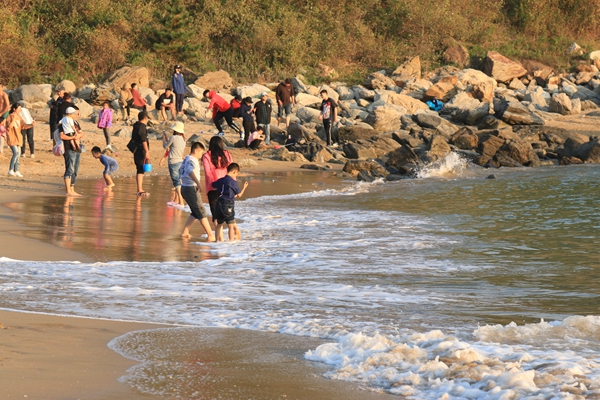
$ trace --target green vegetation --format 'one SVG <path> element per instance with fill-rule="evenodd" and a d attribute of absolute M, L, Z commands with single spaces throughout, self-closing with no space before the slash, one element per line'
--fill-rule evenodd
<path fill-rule="evenodd" d="M 101 79 L 107 73 L 128 63 L 148 67 L 157 78 L 168 78 L 173 64 L 180 63 L 199 73 L 223 68 L 240 81 L 273 81 L 292 74 L 302 73 L 310 79 L 317 79 L 319 63 L 335 68 L 340 80 L 357 81 L 368 71 L 384 68 L 394 68 L 411 56 L 419 55 L 426 69 L 441 66 L 441 54 L 451 44 L 462 44 L 468 48 L 476 66 L 488 50 L 495 50 L 515 59 L 534 59 L 561 69 L 568 69 L 574 61 L 565 56 L 564 51 L 573 40 L 589 51 L 600 49 L 596 42 L 600 34 L 600 2 L 593 0 L 246 0 L 61 0 L 4 0 L 0 27 L 0 81 L 10 86 L 31 82 L 54 82 L 66 77 L 77 82 Z"/>

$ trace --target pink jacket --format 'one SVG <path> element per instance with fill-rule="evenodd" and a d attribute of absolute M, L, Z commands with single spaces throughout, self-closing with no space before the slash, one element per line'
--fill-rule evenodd
<path fill-rule="evenodd" d="M 207 193 L 212 190 L 216 190 L 212 187 L 212 183 L 223 177 L 227 175 L 227 169 L 228 165 L 232 163 L 233 160 L 232 157 L 228 151 L 224 150 L 227 160 L 227 165 L 220 168 L 216 168 L 213 164 L 211 158 L 211 152 L 209 151 L 205 153 L 202 157 L 202 162 L 204 170 L 205 176 L 205 192 Z"/>
<path fill-rule="evenodd" d="M 98 125 L 97 123 L 98 128 L 108 128 L 112 127 L 112 120 L 113 114 L 111 109 L 107 109 L 103 108 L 100 112 L 98 116 Z"/>

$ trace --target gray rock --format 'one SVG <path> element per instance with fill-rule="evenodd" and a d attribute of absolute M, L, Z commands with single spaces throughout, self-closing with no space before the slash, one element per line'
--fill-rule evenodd
<path fill-rule="evenodd" d="M 427 128 L 434 129 L 446 136 L 449 137 L 458 131 L 457 127 L 434 112 L 428 111 L 418 112 L 413 115 L 413 118 L 418 125 L 422 127 Z"/>
<path fill-rule="evenodd" d="M 29 103 L 43 102 L 47 102 L 49 99 L 41 88 L 37 85 L 21 85 L 17 90 L 13 92 L 13 98 L 15 102 L 22 101 Z"/>
<path fill-rule="evenodd" d="M 74 97 L 73 96 L 72 100 L 75 105 L 79 108 L 79 113 L 81 118 L 87 118 L 91 116 L 94 112 L 94 111 L 93 107 L 84 100 Z"/>
<path fill-rule="evenodd" d="M 502 116 L 502 120 L 507 123 L 513 125 L 543 125 L 544 121 L 538 116 L 529 110 L 526 106 L 515 100 L 510 101 L 506 104 L 506 108 Z"/>
<path fill-rule="evenodd" d="M 82 99 L 86 101 L 90 101 L 93 90 L 97 87 L 93 84 L 88 84 L 83 87 L 77 91 L 77 97 Z"/>
<path fill-rule="evenodd" d="M 403 146 L 393 151 L 388 155 L 388 159 L 386 163 L 387 166 L 396 168 L 401 171 L 406 164 L 412 164 L 417 165 L 421 164 L 420 159 L 412 149 L 406 146 Z"/>
<path fill-rule="evenodd" d="M 355 98 L 355 94 L 352 90 L 345 86 L 338 86 L 336 89 L 337 92 L 340 100 L 354 100 Z"/>
<path fill-rule="evenodd" d="M 371 160 L 348 160 L 344 166 L 343 171 L 348 173 L 352 175 L 355 175 L 362 171 L 374 171 L 382 175 L 387 174 L 386 168 L 379 163 L 375 161 Z"/>
<path fill-rule="evenodd" d="M 132 133 L 131 129 L 119 129 L 112 135 L 114 136 L 124 138 L 130 138 L 132 137 Z"/>
<path fill-rule="evenodd" d="M 312 108 L 306 107 L 301 107 L 297 110 L 296 111 L 296 115 L 301 121 L 306 122 L 319 122 L 319 116 L 320 114 L 318 110 Z"/>
<path fill-rule="evenodd" d="M 573 102 L 565 93 L 560 93 L 552 96 L 552 97 L 549 103 L 549 112 L 558 113 L 562 115 L 568 115 L 577 114 L 576 107 L 574 107 Z M 581 108 L 579 99 L 575 99 L 579 102 L 579 113 Z"/>
<path fill-rule="evenodd" d="M 400 106 L 392 105 L 379 105 L 373 108 L 366 120 L 376 131 L 393 131 L 401 128 L 401 117 L 407 113 L 406 109 Z"/>
<path fill-rule="evenodd" d="M 307 87 L 302 81 L 303 77 L 299 76 L 295 76 L 297 77 L 292 78 L 292 84 L 296 93 L 307 93 Z"/>
<path fill-rule="evenodd" d="M 359 159 L 374 158 L 378 155 L 369 147 L 356 143 L 348 143 L 343 146 L 345 156 L 350 159 Z"/>
<path fill-rule="evenodd" d="M 375 96 L 375 91 L 371 90 L 368 89 L 362 86 L 358 85 L 359 86 L 354 86 L 352 87 L 352 91 L 353 91 L 357 100 L 360 99 L 371 101 L 373 101 L 373 100 Z"/>

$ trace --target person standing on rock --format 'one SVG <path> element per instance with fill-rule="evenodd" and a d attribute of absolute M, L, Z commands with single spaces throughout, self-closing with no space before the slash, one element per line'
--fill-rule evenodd
<path fill-rule="evenodd" d="M 206 90 L 202 93 L 204 97 L 210 100 L 209 106 L 207 108 L 208 110 L 213 109 L 213 114 L 212 118 L 215 125 L 219 132 L 218 133 L 219 136 L 225 136 L 222 130 L 221 121 L 224 117 L 229 126 L 243 139 L 243 134 L 240 129 L 233 122 L 233 109 L 230 104 L 213 90 Z"/>
<path fill-rule="evenodd" d="M 138 114 L 138 121 L 133 126 L 132 136 L 131 140 L 137 145 L 134 151 L 134 163 L 136 167 L 137 196 L 144 197 L 148 197 L 150 193 L 143 191 L 144 165 L 146 163 L 150 163 L 150 159 L 149 142 L 147 130 L 147 124 L 149 120 L 149 115 L 143 111 Z"/>
<path fill-rule="evenodd" d="M 322 99 L 323 99 L 320 107 L 320 111 L 319 119 L 323 121 L 327 144 L 329 146 L 333 145 L 332 134 L 332 125 L 337 122 L 337 112 L 336 103 L 329 96 L 327 90 L 322 90 L 320 93 Z"/>
<path fill-rule="evenodd" d="M 265 144 L 268 145 L 270 144 L 270 126 L 272 111 L 272 104 L 268 97 L 267 92 L 262 92 L 260 96 L 260 101 L 257 102 L 254 107 L 254 111 L 258 127 L 262 127 L 265 138 Z"/>
<path fill-rule="evenodd" d="M 176 99 L 175 103 L 177 115 L 183 115 L 183 104 L 186 91 L 186 87 L 183 74 L 181 72 L 181 66 L 177 64 L 174 68 L 174 72 L 172 78 L 172 83 L 173 91 L 175 94 Z"/>
<path fill-rule="evenodd" d="M 278 126 L 281 124 L 281 120 L 285 111 L 286 125 L 286 129 L 289 127 L 292 110 L 292 106 L 295 105 L 295 94 L 291 78 L 286 78 L 284 82 L 282 82 L 277 86 L 276 91 L 276 98 L 278 105 Z"/>
<path fill-rule="evenodd" d="M 49 125 L 50 127 L 50 140 L 54 140 L 54 133 L 58 127 L 58 123 L 60 120 L 58 117 L 58 110 L 59 106 L 63 103 L 64 99 L 65 90 L 62 86 L 56 87 L 57 98 L 51 100 L 50 107 Z"/>

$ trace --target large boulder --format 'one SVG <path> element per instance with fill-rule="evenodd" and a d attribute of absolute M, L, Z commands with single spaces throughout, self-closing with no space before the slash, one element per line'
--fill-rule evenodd
<path fill-rule="evenodd" d="M 29 103 L 46 102 L 50 99 L 38 85 L 22 85 L 13 93 L 13 97 L 15 102 L 22 101 Z"/>
<path fill-rule="evenodd" d="M 96 87 L 96 85 L 92 84 L 88 84 L 80 88 L 77 92 L 77 97 L 87 101 L 91 101 L 91 96 L 93 91 Z"/>
<path fill-rule="evenodd" d="M 343 171 L 354 176 L 356 176 L 359 172 L 364 171 L 374 171 L 382 175 L 387 173 L 386 168 L 379 163 L 375 161 L 371 160 L 348 160 L 344 166 Z"/>
<path fill-rule="evenodd" d="M 392 167 L 401 170 L 404 166 L 408 164 L 417 165 L 421 163 L 420 159 L 414 151 L 410 147 L 406 146 L 402 146 L 393 151 L 389 153 L 388 158 L 386 164 L 388 167 Z"/>
<path fill-rule="evenodd" d="M 413 120 L 420 126 L 424 128 L 434 129 L 445 136 L 450 137 L 458 131 L 457 127 L 434 112 L 428 111 L 420 112 L 413 115 Z"/>
<path fill-rule="evenodd" d="M 301 107 L 296 110 L 296 115 L 301 121 L 306 122 L 312 122 L 316 123 L 320 121 L 319 120 L 320 112 L 317 110 L 312 108 L 306 107 Z"/>
<path fill-rule="evenodd" d="M 374 101 L 373 100 L 375 96 L 375 91 L 366 88 L 360 85 L 356 86 L 353 86 L 352 89 L 357 100 L 361 99 L 370 101 Z"/>
<path fill-rule="evenodd" d="M 377 89 L 384 90 L 390 90 L 396 86 L 395 81 L 380 72 L 376 72 L 368 75 L 365 79 L 363 83 L 366 88 L 377 90 Z"/>
<path fill-rule="evenodd" d="M 544 90 L 540 87 L 537 87 L 535 90 L 526 92 L 523 100 L 528 101 L 537 109 L 543 111 L 548 111 L 548 105 Z"/>
<path fill-rule="evenodd" d="M 573 155 L 578 158 L 587 163 L 600 163 L 600 142 L 598 137 L 583 144 L 576 148 Z"/>
<path fill-rule="evenodd" d="M 403 83 L 407 81 L 412 78 L 419 79 L 421 78 L 421 66 L 420 57 L 418 56 L 409 60 L 394 70 L 392 74 L 392 78 L 399 86 L 403 86 Z"/>
<path fill-rule="evenodd" d="M 516 140 L 511 140 L 507 141 L 500 151 L 518 163 L 522 165 L 529 166 L 535 166 L 539 165 L 539 159 L 536 153 L 530 143 L 524 140 L 518 139 Z"/>
<path fill-rule="evenodd" d="M 356 126 L 341 126 L 338 131 L 338 137 L 340 142 L 355 142 L 359 140 L 370 140 L 372 137 L 377 135 L 377 132 L 371 127 L 368 128 Z"/>
<path fill-rule="evenodd" d="M 320 97 L 309 95 L 311 94 L 302 93 L 300 93 L 295 96 L 296 103 L 300 106 L 303 107 L 312 106 L 316 106 L 321 104 L 322 100 Z"/>
<path fill-rule="evenodd" d="M 192 97 L 201 100 L 204 98 L 203 93 L 205 89 L 194 84 L 191 84 L 186 86 L 186 95 L 188 98 Z"/>
<path fill-rule="evenodd" d="M 334 158 L 333 154 L 328 150 L 327 149 L 322 147 L 312 154 L 310 161 L 317 163 L 326 163 L 330 161 L 330 160 Z"/>
<path fill-rule="evenodd" d="M 338 86 L 336 89 L 337 92 L 340 100 L 353 100 L 355 99 L 355 95 L 354 91 L 349 88 L 345 86 Z"/>
<path fill-rule="evenodd" d="M 484 72 L 495 79 L 496 81 L 508 83 L 515 78 L 519 78 L 525 75 L 527 71 L 521 64 L 511 60 L 497 52 L 493 51 L 489 51 L 484 62 Z"/>
<path fill-rule="evenodd" d="M 433 84 L 432 82 L 426 79 L 420 79 L 412 78 L 405 82 L 405 83 L 401 93 L 409 96 L 419 100 L 423 100 L 427 91 Z"/>
<path fill-rule="evenodd" d="M 447 48 L 444 52 L 443 57 L 444 62 L 448 64 L 453 64 L 457 65 L 462 68 L 466 66 L 469 62 L 469 52 L 464 46 L 460 45 L 456 45 Z"/>
<path fill-rule="evenodd" d="M 149 87 L 149 82 L 150 74 L 147 68 L 136 66 L 134 67 L 123 67 L 113 72 L 103 83 L 107 84 L 118 90 L 119 90 L 125 86 L 129 87 L 133 82 L 140 86 Z"/>
<path fill-rule="evenodd" d="M 101 84 L 93 90 L 90 96 L 90 100 L 92 104 L 96 105 L 100 105 L 107 101 L 111 102 L 118 99 L 120 96 L 113 85 L 109 84 Z"/>
<path fill-rule="evenodd" d="M 558 113 L 562 115 L 566 115 L 579 114 L 581 111 L 581 104 L 579 99 L 572 100 L 564 93 L 559 93 L 552 96 L 549 103 L 549 112 Z M 579 101 L 579 109 L 573 105 L 577 101 Z"/>
<path fill-rule="evenodd" d="M 547 65 L 537 61 L 531 60 L 525 60 L 522 64 L 529 74 L 536 78 L 540 78 L 543 81 L 545 81 L 555 72 L 553 68 Z"/>
<path fill-rule="evenodd" d="M 307 87 L 303 82 L 304 78 L 303 76 L 297 76 L 293 78 L 292 79 L 292 84 L 294 88 L 296 95 L 300 93 L 307 93 L 308 88 Z"/>
<path fill-rule="evenodd" d="M 429 88 L 425 93 L 424 99 L 437 99 L 446 102 L 453 98 L 457 93 L 457 89 L 454 84 L 448 81 L 440 81 Z"/>
<path fill-rule="evenodd" d="M 514 100 L 511 100 L 507 102 L 505 111 L 502 115 L 502 120 L 507 123 L 513 125 L 543 125 L 544 121 L 538 116 L 533 113 L 524 105 L 518 101 Z"/>
<path fill-rule="evenodd" d="M 440 135 L 434 135 L 431 141 L 429 149 L 427 152 L 427 157 L 429 162 L 433 162 L 437 160 L 445 157 L 451 152 L 451 148 L 444 137 Z"/>
<path fill-rule="evenodd" d="M 260 97 L 261 92 L 270 92 L 269 88 L 265 86 L 258 84 L 254 84 L 252 85 L 248 85 L 235 88 L 235 93 L 243 98 L 248 97 Z"/>
<path fill-rule="evenodd" d="M 356 143 L 348 143 L 343 146 L 345 156 L 349 159 L 360 159 L 373 158 L 377 157 L 376 152 L 369 147 Z"/>
<path fill-rule="evenodd" d="M 381 104 L 383 105 L 378 105 L 372 108 L 366 120 L 376 131 L 392 131 L 400 129 L 401 125 L 401 117 L 407 113 L 406 108 L 394 105 Z"/>
<path fill-rule="evenodd" d="M 92 106 L 85 101 L 85 100 L 73 97 L 73 102 L 79 109 L 79 113 L 81 118 L 87 118 L 91 116 L 94 112 L 94 110 Z"/>
<path fill-rule="evenodd" d="M 495 135 L 487 133 L 481 133 L 479 136 L 478 154 L 479 153 L 487 159 L 492 158 L 504 144 L 505 140 Z"/>
<path fill-rule="evenodd" d="M 220 70 L 219 71 L 209 72 L 198 78 L 194 83 L 195 85 L 201 87 L 206 89 L 204 90 L 214 90 L 229 89 L 233 87 L 233 80 L 229 74 L 226 71 Z"/>
<path fill-rule="evenodd" d="M 428 106 L 421 101 L 409 96 L 403 94 L 399 94 L 393 91 L 388 90 L 379 93 L 375 96 L 375 100 L 383 100 L 387 104 L 397 105 L 403 107 L 407 110 L 409 114 L 413 114 L 419 110 L 427 110 Z"/>
<path fill-rule="evenodd" d="M 61 88 L 66 92 L 74 95 L 77 89 L 76 85 L 71 81 L 69 80 L 62 80 L 57 86 L 57 88 Z"/>
<path fill-rule="evenodd" d="M 443 114 L 449 114 L 452 120 L 458 122 L 463 122 L 469 125 L 474 125 L 481 119 L 489 115 L 490 105 L 472 97 L 467 92 L 461 92 L 449 102 L 445 104 L 441 112 Z"/>

